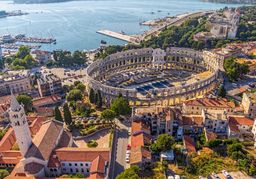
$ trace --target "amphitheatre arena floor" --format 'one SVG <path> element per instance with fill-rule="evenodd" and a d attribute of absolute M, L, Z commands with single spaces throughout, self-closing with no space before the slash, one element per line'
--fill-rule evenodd
<path fill-rule="evenodd" d="M 182 70 L 171 69 L 167 70 L 145 69 L 138 69 L 134 70 L 128 70 L 115 73 L 109 76 L 103 81 L 100 81 L 103 83 L 110 86 L 122 88 L 127 89 L 135 89 L 139 92 L 143 94 L 152 89 L 157 89 L 166 88 L 174 86 L 178 87 L 186 84 L 190 84 L 208 77 L 212 74 L 210 71 L 207 71 L 200 73 L 193 72 Z"/>

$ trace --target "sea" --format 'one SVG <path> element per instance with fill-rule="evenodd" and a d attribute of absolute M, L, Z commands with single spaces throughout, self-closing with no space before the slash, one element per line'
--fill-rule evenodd
<path fill-rule="evenodd" d="M 43 38 L 55 38 L 58 42 L 55 44 L 41 46 L 43 50 L 50 50 L 61 49 L 73 51 L 78 50 L 89 50 L 98 48 L 102 39 L 109 44 L 118 45 L 123 45 L 127 43 L 123 41 L 95 33 L 98 30 L 106 29 L 118 32 L 123 32 L 127 34 L 141 34 L 150 27 L 141 26 L 140 22 L 169 16 L 173 16 L 189 12 L 218 9 L 226 7 L 237 7 L 237 4 L 227 4 L 206 2 L 199 0 L 95 0 L 73 1 L 57 3 L 39 4 L 15 4 L 11 1 L 4 1 L 0 0 L 0 10 L 10 11 L 19 10 L 30 14 L 27 15 L 3 18 L 0 18 L 0 36 L 7 34 L 15 35 L 20 34 L 25 34 L 28 36 Z"/>

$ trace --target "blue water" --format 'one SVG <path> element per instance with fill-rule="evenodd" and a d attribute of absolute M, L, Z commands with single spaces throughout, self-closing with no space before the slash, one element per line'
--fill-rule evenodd
<path fill-rule="evenodd" d="M 10 1 L 0 1 L 0 10 L 12 11 L 13 10 L 21 10 L 29 13 L 29 15 L 16 17 L 0 18 L 0 35 L 7 34 L 14 34 L 12 35 L 23 33 L 31 36 L 40 37 L 53 37 L 57 39 L 57 44 L 44 46 L 43 48 L 48 50 L 59 49 L 65 49 L 73 51 L 78 49 L 80 50 L 87 49 L 94 49 L 98 47 L 101 40 L 105 40 L 110 44 L 125 44 L 125 42 L 101 35 L 96 33 L 97 30 L 106 29 L 117 31 L 123 31 L 128 34 L 134 34 L 141 33 L 148 28 L 139 25 L 139 22 L 166 16 L 170 13 L 170 15 L 175 15 L 187 12 L 209 9 L 218 9 L 227 6 L 238 6 L 236 5 L 232 5 L 203 2 L 199 0 L 116 0 L 92 0 L 90 1 L 76 1 L 60 3 L 44 4 L 14 4 Z M 150 12 L 156 12 L 153 14 Z M 156 11 L 161 10 L 161 12 Z"/>

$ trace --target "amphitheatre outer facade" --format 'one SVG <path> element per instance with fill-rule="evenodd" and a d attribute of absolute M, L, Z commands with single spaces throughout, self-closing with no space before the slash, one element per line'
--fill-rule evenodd
<path fill-rule="evenodd" d="M 146 48 L 120 52 L 110 55 L 104 59 L 95 61 L 87 67 L 86 72 L 87 81 L 86 85 L 88 90 L 92 88 L 96 91 L 101 91 L 103 99 L 109 105 L 113 99 L 117 98 L 120 94 L 129 100 L 130 105 L 135 106 L 166 106 L 179 104 L 187 100 L 202 96 L 215 88 L 219 81 L 220 72 L 223 68 L 223 59 L 217 55 L 209 51 L 196 51 L 192 49 L 182 48 L 167 48 L 166 50 Z M 177 77 L 173 80 L 166 81 L 165 78 L 172 79 L 172 72 L 176 72 L 173 75 Z M 182 74 L 192 74 L 183 78 Z M 154 77 L 154 73 L 158 74 L 155 76 L 158 80 L 154 81 Z"/>

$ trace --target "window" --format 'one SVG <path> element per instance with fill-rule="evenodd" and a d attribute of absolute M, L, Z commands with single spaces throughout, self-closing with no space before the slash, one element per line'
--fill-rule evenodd
<path fill-rule="evenodd" d="M 77 166 L 77 163 L 75 163 L 75 166 Z"/>
<path fill-rule="evenodd" d="M 69 166 L 72 166 L 71 162 L 70 164 L 69 162 Z"/>
<path fill-rule="evenodd" d="M 86 163 L 85 166 L 88 166 L 88 163 Z"/>
<path fill-rule="evenodd" d="M 71 167 L 70 172 L 73 173 L 73 169 Z"/>
<path fill-rule="evenodd" d="M 80 163 L 80 166 L 83 166 L 83 163 Z"/>

